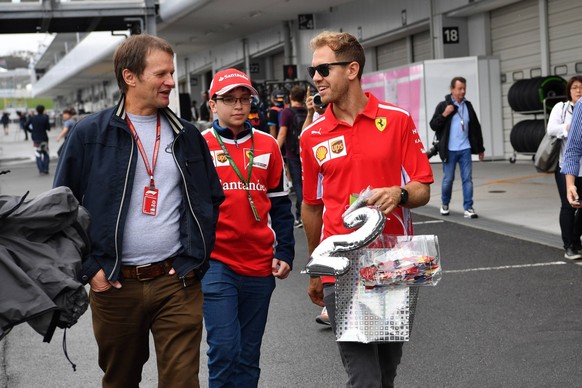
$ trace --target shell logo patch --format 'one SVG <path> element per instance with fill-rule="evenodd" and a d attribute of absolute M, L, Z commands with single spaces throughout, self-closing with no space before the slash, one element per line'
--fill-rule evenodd
<path fill-rule="evenodd" d="M 328 153 L 328 149 L 324 146 L 320 145 L 319 147 L 318 145 L 316 152 L 315 150 L 315 155 L 319 162 L 320 161 L 326 160 L 325 159 Z"/>
<path fill-rule="evenodd" d="M 386 127 L 387 121 L 385 117 L 377 117 L 375 120 L 375 124 L 377 129 L 382 132 Z"/>
<path fill-rule="evenodd" d="M 311 148 L 316 159 L 320 166 L 326 162 L 339 157 L 343 157 L 347 155 L 346 145 L 344 136 L 340 136 L 320 143 Z"/>

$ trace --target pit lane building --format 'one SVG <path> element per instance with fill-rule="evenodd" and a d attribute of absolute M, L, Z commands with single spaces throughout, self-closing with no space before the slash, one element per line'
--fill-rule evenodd
<path fill-rule="evenodd" d="M 577 6 L 568 0 L 328 0 L 136 0 L 102 1 L 80 0 L 2 0 L 0 4 L 0 32 L 55 32 L 55 38 L 35 65 L 37 80 L 32 89 L 33 96 L 53 97 L 61 107 L 73 106 L 80 110 L 95 111 L 114 104 L 119 96 L 112 69 L 112 55 L 117 44 L 129 34 L 143 31 L 161 36 L 172 43 L 176 51 L 177 76 L 179 95 L 200 102 L 200 93 L 208 88 L 213 74 L 224 67 L 236 67 L 248 73 L 266 98 L 274 86 L 309 80 L 306 69 L 312 59 L 308 41 L 322 30 L 341 30 L 354 34 L 366 49 L 367 61 L 365 71 L 370 88 L 384 93 L 383 97 L 416 112 L 415 120 L 426 146 L 430 145 L 431 137 L 426 118 L 432 114 L 435 105 L 448 91 L 448 82 L 453 76 L 462 75 L 468 79 L 467 98 L 475 104 L 484 128 L 488 158 L 513 158 L 516 154 L 509 137 L 515 122 L 526 117 L 540 118 L 544 116 L 525 116 L 512 110 L 507 97 L 510 87 L 518 80 L 557 75 L 566 79 L 582 71 L 582 44 L 579 38 Z M 419 81 L 419 85 L 412 98 L 403 96 Z M 175 106 L 180 108 L 177 92 Z M 531 158 L 526 153 L 517 158 Z"/>

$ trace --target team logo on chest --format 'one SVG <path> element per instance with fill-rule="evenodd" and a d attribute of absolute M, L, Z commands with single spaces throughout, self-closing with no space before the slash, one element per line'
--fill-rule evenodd
<path fill-rule="evenodd" d="M 270 159 L 271 153 L 259 154 L 264 151 L 255 150 L 254 156 L 253 159 L 253 167 L 254 167 L 266 170 L 268 168 L 270 161 Z M 249 149 L 245 151 L 246 158 L 245 163 L 245 168 L 248 168 L 248 164 L 251 156 L 251 150 Z"/>
<path fill-rule="evenodd" d="M 317 161 L 321 165 L 330 160 L 347 155 L 345 140 L 344 136 L 340 136 L 320 143 L 311 148 Z"/>
<path fill-rule="evenodd" d="M 229 166 L 228 158 L 227 158 L 225 153 L 221 150 L 217 151 L 211 151 L 213 162 L 216 167 L 225 166 Z"/>
<path fill-rule="evenodd" d="M 382 132 L 386 127 L 387 121 L 385 117 L 377 117 L 375 120 L 375 124 L 377 129 Z"/>

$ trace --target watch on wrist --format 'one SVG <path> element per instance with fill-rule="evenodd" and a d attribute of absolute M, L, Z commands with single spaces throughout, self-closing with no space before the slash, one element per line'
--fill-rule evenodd
<path fill-rule="evenodd" d="M 401 188 L 401 195 L 399 204 L 402 205 L 406 204 L 408 200 L 409 195 L 407 190 L 403 188 Z"/>

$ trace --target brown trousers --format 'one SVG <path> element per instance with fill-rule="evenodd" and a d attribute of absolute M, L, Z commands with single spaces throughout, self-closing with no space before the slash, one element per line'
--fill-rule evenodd
<path fill-rule="evenodd" d="M 122 289 L 112 288 L 104 292 L 90 292 L 90 302 L 92 313 L 94 334 L 99 348 L 99 365 L 105 373 L 102 382 L 103 387 L 138 387 L 141 380 L 142 369 L 149 357 L 149 333 L 151 329 L 155 345 L 158 373 L 158 387 L 199 387 L 198 375 L 199 371 L 200 348 L 203 326 L 203 296 L 199 280 L 193 277 L 182 280 L 175 275 L 163 275 L 152 280 L 145 281 L 133 280 L 122 280 Z"/>

